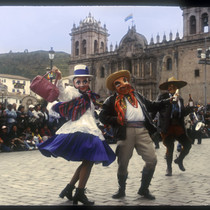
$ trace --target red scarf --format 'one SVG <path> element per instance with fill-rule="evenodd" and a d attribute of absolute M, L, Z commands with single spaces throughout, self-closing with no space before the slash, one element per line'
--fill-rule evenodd
<path fill-rule="evenodd" d="M 121 94 L 117 95 L 117 96 L 115 100 L 115 109 L 118 115 L 118 119 L 121 125 L 125 124 L 124 123 L 126 108 L 127 108 L 125 98 L 127 98 L 127 99 L 132 106 L 136 108 L 138 107 L 138 102 L 135 96 L 134 95 L 134 90 L 135 89 L 131 88 L 128 94 L 125 95 Z"/>

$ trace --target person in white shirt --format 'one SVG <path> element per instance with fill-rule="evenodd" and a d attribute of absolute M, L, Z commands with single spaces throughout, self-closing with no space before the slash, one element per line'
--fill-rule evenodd
<path fill-rule="evenodd" d="M 114 136 L 117 140 L 116 154 L 118 159 L 118 169 L 117 174 L 119 189 L 117 193 L 112 196 L 115 200 L 125 196 L 126 181 L 128 174 L 128 165 L 133 153 L 134 148 L 145 162 L 145 166 L 143 167 L 141 185 L 139 189 L 138 194 L 150 200 L 156 199 L 149 191 L 149 186 L 155 170 L 157 159 L 153 142 L 150 135 L 154 134 L 157 130 L 150 116 L 149 112 L 157 111 L 166 104 L 170 104 L 170 100 L 155 102 L 149 101 L 134 89 L 129 82 L 131 77 L 130 72 L 126 70 L 121 70 L 108 76 L 106 80 L 106 86 L 110 91 L 114 91 L 115 93 L 106 99 L 102 107 L 102 110 L 99 117 L 102 123 L 111 125 L 114 132 Z"/>

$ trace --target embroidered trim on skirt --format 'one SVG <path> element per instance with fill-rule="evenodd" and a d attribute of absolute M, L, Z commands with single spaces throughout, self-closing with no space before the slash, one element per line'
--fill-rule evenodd
<path fill-rule="evenodd" d="M 115 154 L 106 141 L 101 141 L 98 137 L 91 134 L 84 133 L 80 132 L 75 132 L 77 133 L 63 134 L 55 135 L 44 142 L 37 145 L 41 153 L 45 156 L 50 157 L 52 156 L 56 158 L 58 157 L 62 157 L 67 160 L 70 161 L 78 161 L 87 160 L 92 161 L 96 163 L 101 163 L 104 165 L 102 166 L 107 166 L 111 164 L 116 158 Z"/>

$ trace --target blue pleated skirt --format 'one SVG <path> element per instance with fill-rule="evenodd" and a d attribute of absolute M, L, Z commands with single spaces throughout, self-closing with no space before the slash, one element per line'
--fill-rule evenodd
<path fill-rule="evenodd" d="M 101 141 L 98 137 L 91 134 L 84 133 L 80 132 L 75 132 L 77 133 L 63 134 L 55 135 L 44 142 L 37 145 L 39 150 L 44 156 L 49 157 L 62 157 L 67 160 L 70 161 L 79 161 L 88 160 L 97 163 L 102 163 L 104 167 L 109 165 L 116 159 L 116 155 L 110 147 L 105 141 Z"/>

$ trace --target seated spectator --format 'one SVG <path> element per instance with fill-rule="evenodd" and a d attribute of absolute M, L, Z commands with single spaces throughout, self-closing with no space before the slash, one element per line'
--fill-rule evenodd
<path fill-rule="evenodd" d="M 37 149 L 37 147 L 35 141 L 34 141 L 32 136 L 28 136 L 28 138 L 26 138 L 24 142 L 28 144 L 26 145 L 28 145 L 30 149 Z"/>
<path fill-rule="evenodd" d="M 35 146 L 36 145 L 43 142 L 42 138 L 39 131 L 39 128 L 36 127 L 32 133 L 33 141 L 35 142 Z"/>
<path fill-rule="evenodd" d="M 35 149 L 33 144 L 31 147 L 29 144 L 30 143 L 26 138 L 26 134 L 25 133 L 21 133 L 20 137 L 19 138 L 24 142 L 26 149 L 27 150 L 31 150 Z M 29 142 L 29 143 L 28 144 L 28 142 Z"/>
<path fill-rule="evenodd" d="M 43 141 L 45 141 L 52 136 L 51 133 L 51 132 L 48 127 L 46 123 L 43 127 L 42 129 L 41 127 L 40 133 L 42 137 Z"/>
<path fill-rule="evenodd" d="M 28 124 L 26 128 L 25 127 L 24 134 L 26 135 L 26 139 L 27 138 L 32 136 L 32 133 L 31 128 Z"/>
<path fill-rule="evenodd" d="M 13 138 L 15 139 L 11 139 L 12 145 L 11 147 L 12 151 L 26 151 L 27 150 L 27 146 L 25 144 L 23 140 L 20 139 L 22 138 Z"/>
<path fill-rule="evenodd" d="M 13 150 L 11 149 L 12 143 L 8 135 L 7 129 L 8 130 L 7 126 L 3 125 L 1 129 L 0 136 L 2 144 L 1 142 L 1 148 L 2 152 L 10 152 Z"/>
<path fill-rule="evenodd" d="M 29 125 L 28 125 L 25 130 L 24 132 L 25 136 L 25 137 L 24 141 L 27 146 L 29 149 L 29 150 L 34 149 L 36 149 L 36 145 L 34 140 L 33 139 L 31 128 Z"/>
<path fill-rule="evenodd" d="M 20 132 L 18 131 L 18 127 L 15 125 L 13 125 L 8 135 L 10 139 L 12 145 L 11 147 L 12 151 L 23 151 L 27 149 L 26 145 L 25 145 L 23 140 L 20 139 Z"/>

